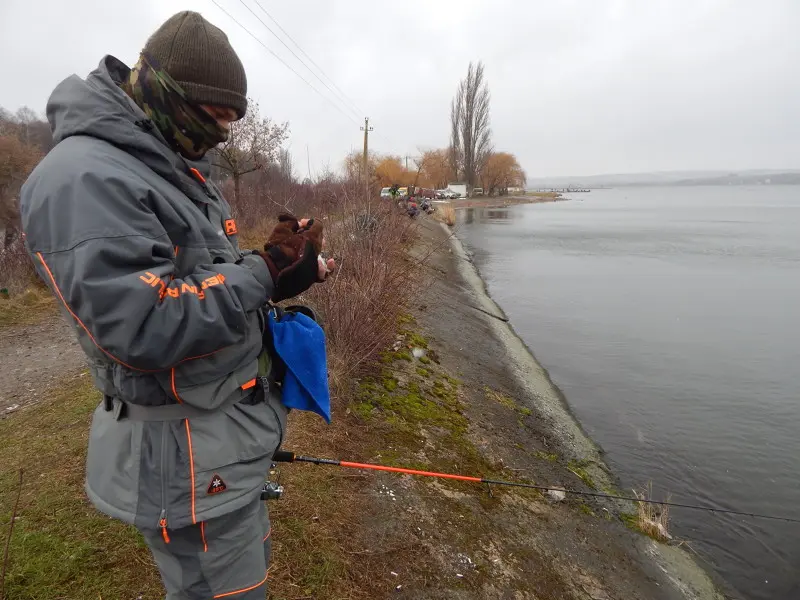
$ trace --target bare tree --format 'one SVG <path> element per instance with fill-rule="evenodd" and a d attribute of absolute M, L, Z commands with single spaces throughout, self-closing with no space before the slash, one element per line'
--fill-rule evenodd
<path fill-rule="evenodd" d="M 460 134 L 460 129 L 459 125 L 461 120 L 462 95 L 460 87 L 455 98 L 453 98 L 451 105 L 451 139 L 448 151 L 450 165 L 450 169 L 455 178 L 458 179 L 460 173 L 462 173 L 463 167 L 461 151 Z"/>
<path fill-rule="evenodd" d="M 14 114 L 0 107 L 0 135 L 13 135 L 19 138 L 23 143 L 37 146 L 42 153 L 47 153 L 54 145 L 49 123 L 44 115 L 40 116 L 25 105 Z"/>
<path fill-rule="evenodd" d="M 12 113 L 0 105 L 0 135 L 16 134 L 16 122 Z"/>
<path fill-rule="evenodd" d="M 278 167 L 280 175 L 285 181 L 293 182 L 295 179 L 293 165 L 293 161 L 291 153 L 288 149 L 282 148 L 278 150 L 277 157 Z"/>
<path fill-rule="evenodd" d="M 420 156 L 414 159 L 414 163 L 416 167 L 416 172 L 414 177 L 414 181 L 413 185 L 418 186 L 420 182 L 420 177 L 422 172 L 426 167 L 427 163 L 430 162 L 430 158 L 429 154 L 418 149 L 420 152 Z"/>
<path fill-rule="evenodd" d="M 244 118 L 231 124 L 228 140 L 219 146 L 214 154 L 214 165 L 234 180 L 234 201 L 238 203 L 241 179 L 243 175 L 263 168 L 276 160 L 279 149 L 288 135 L 288 123 L 276 124 L 266 117 L 261 117 L 257 101 L 249 100 L 248 109 Z"/>
<path fill-rule="evenodd" d="M 490 93 L 484 77 L 484 66 L 481 61 L 474 65 L 470 62 L 466 78 L 461 81 L 451 106 L 451 161 L 457 168 L 457 173 L 461 174 L 470 187 L 475 183 L 478 174 L 492 149 L 490 121 Z"/>

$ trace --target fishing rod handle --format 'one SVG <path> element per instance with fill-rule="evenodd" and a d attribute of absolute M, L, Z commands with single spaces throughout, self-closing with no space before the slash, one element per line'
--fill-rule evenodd
<path fill-rule="evenodd" d="M 295 453 L 288 451 L 279 449 L 274 452 L 272 459 L 275 462 L 295 462 Z"/>

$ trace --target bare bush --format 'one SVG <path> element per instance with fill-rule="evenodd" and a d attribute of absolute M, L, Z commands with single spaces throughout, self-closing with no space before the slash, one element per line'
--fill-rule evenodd
<path fill-rule="evenodd" d="M 405 310 L 414 288 L 416 265 L 409 260 L 406 251 L 415 234 L 413 222 L 387 204 L 370 206 L 356 200 L 360 194 L 345 196 L 342 206 L 341 217 L 327 226 L 325 246 L 337 262 L 337 269 L 325 284 L 315 286 L 299 300 L 310 304 L 322 315 L 327 338 L 333 392 L 344 391 L 343 385 L 347 380 L 364 372 L 367 366 L 378 357 L 379 352 L 390 346 L 397 327 L 398 318 Z"/>
<path fill-rule="evenodd" d="M 33 264 L 21 238 L 17 238 L 6 248 L 0 248 L 0 289 L 6 289 L 13 295 L 21 292 L 30 287 L 32 283 L 42 283 L 37 276 Z"/>
<path fill-rule="evenodd" d="M 242 233 L 240 243 L 245 248 L 260 248 L 268 236 L 277 215 L 282 212 L 288 212 L 301 216 L 322 218 L 340 214 L 342 205 L 342 199 L 356 194 L 361 189 L 356 182 L 343 182 L 328 178 L 315 184 L 305 182 L 297 183 L 282 177 L 277 169 L 251 173 L 244 178 L 238 197 L 229 193 L 233 184 L 229 181 L 222 188 L 231 204 L 232 211 Z"/>
<path fill-rule="evenodd" d="M 337 268 L 326 283 L 317 286 L 289 302 L 310 304 L 322 318 L 326 334 L 334 394 L 344 391 L 347 380 L 360 373 L 391 343 L 399 317 L 412 293 L 418 265 L 409 261 L 406 250 L 416 234 L 413 222 L 391 203 L 366 203 L 358 181 L 339 181 L 327 178 L 315 184 L 297 184 L 282 178 L 271 178 L 262 172 L 250 174 L 241 187 L 238 199 L 232 197 L 232 208 L 241 232 L 240 245 L 245 248 L 261 248 L 281 212 L 290 212 L 299 217 L 312 217 L 323 220 L 325 228 L 325 253 L 337 261 Z"/>
<path fill-rule="evenodd" d="M 0 239 L 0 248 L 7 246 L 15 239 L 20 226 L 18 204 L 18 195 L 21 187 L 25 180 L 41 158 L 41 153 L 37 147 L 22 141 L 14 135 L 1 135 L 0 140 L 0 233 L 3 233 L 3 239 Z"/>

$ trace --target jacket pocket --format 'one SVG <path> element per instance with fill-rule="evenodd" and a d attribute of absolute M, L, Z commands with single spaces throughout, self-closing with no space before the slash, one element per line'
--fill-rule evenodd
<path fill-rule="evenodd" d="M 241 393 L 241 386 L 246 384 L 256 377 L 258 369 L 258 357 L 262 350 L 262 332 L 259 315 L 253 312 L 247 323 L 244 341 L 240 344 L 224 348 L 209 356 L 200 359 L 187 361 L 178 365 L 171 369 L 155 374 L 164 393 L 175 401 L 189 404 L 207 410 L 215 409 L 227 401 L 236 393 L 241 399 L 247 395 Z"/>
<path fill-rule="evenodd" d="M 236 439 L 235 448 L 236 454 L 235 461 L 244 462 L 269 454 L 270 457 L 282 442 L 286 425 L 286 409 L 276 397 L 269 395 L 264 402 L 253 404 L 237 403 L 225 408 L 224 412 L 228 419 L 227 423 L 230 436 Z"/>
<path fill-rule="evenodd" d="M 171 424 L 178 444 L 178 462 L 189 476 L 182 479 L 184 484 L 171 490 L 173 502 L 190 506 L 193 522 L 197 522 L 197 515 L 211 511 L 226 503 L 251 494 L 261 487 L 268 473 L 272 456 L 282 441 L 286 425 L 287 410 L 276 395 L 271 395 L 266 401 L 251 405 L 238 403 L 227 406 L 208 416 L 198 417 Z"/>
<path fill-rule="evenodd" d="M 140 478 L 144 478 L 147 488 L 158 487 L 158 481 L 149 481 L 150 473 L 157 473 L 158 457 L 154 454 L 152 444 L 145 444 L 147 448 L 143 450 L 143 431 L 144 423 L 115 419 L 112 411 L 106 411 L 102 405 L 95 410 L 90 431 L 86 467 L 86 490 L 93 504 L 105 513 L 133 524 L 142 513 L 153 513 L 152 522 L 155 523 L 158 507 L 149 505 L 139 494 L 142 482 Z"/>

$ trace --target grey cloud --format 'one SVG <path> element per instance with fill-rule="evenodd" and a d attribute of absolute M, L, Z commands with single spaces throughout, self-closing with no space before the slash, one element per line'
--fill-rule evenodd
<path fill-rule="evenodd" d="M 399 2 L 358 0 L 343 2 L 258 0 L 373 121 L 372 146 L 380 151 L 415 154 L 417 149 L 447 145 L 449 101 L 470 60 L 484 60 L 493 98 L 492 118 L 496 147 L 516 153 L 530 176 L 652 170 L 769 167 L 800 167 L 800 122 L 794 115 L 800 103 L 800 87 L 795 76 L 800 54 L 800 4 L 792 0 L 772 0 L 764 3 L 699 0 L 579 0 L 555 2 L 410 0 Z M 358 125 L 332 108 L 209 1 L 152 0 L 133 9 L 128 2 L 5 0 L 0 9 L 0 78 L 0 105 L 13 109 L 25 104 L 42 111 L 51 88 L 67 74 L 89 72 L 106 52 L 132 63 L 147 36 L 169 15 L 186 7 L 198 10 L 226 31 L 247 66 L 251 94 L 271 118 L 291 121 L 291 147 L 301 174 L 305 174 L 307 144 L 314 172 L 329 164 L 336 168 L 347 151 L 362 146 Z M 238 0 L 216 0 L 325 95 L 331 94 L 291 56 Z M 252 0 L 244 0 L 269 25 L 276 29 Z"/>

